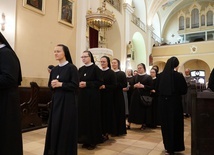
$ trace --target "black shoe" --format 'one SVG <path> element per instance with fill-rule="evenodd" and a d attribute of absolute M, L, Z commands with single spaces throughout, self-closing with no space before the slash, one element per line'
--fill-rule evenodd
<path fill-rule="evenodd" d="M 92 145 L 92 144 L 88 146 L 87 149 L 90 150 L 94 150 L 96 147 L 96 145 Z"/>
<path fill-rule="evenodd" d="M 87 148 L 91 145 L 87 144 L 84 144 L 83 143 L 82 148 Z"/>
<path fill-rule="evenodd" d="M 130 125 L 126 125 L 126 129 L 128 130 L 131 129 Z"/>
<path fill-rule="evenodd" d="M 184 116 L 187 118 L 191 117 L 190 116 L 190 114 L 186 113 Z"/>
<path fill-rule="evenodd" d="M 106 140 L 110 140 L 109 139 L 108 135 L 106 135 L 104 136 L 103 134 L 102 139 L 103 137 L 103 142 L 108 141 Z"/>
<path fill-rule="evenodd" d="M 174 155 L 174 152 L 172 151 L 167 151 L 166 150 L 165 155 Z"/>
<path fill-rule="evenodd" d="M 143 124 L 140 129 L 141 130 L 145 130 L 146 129 L 146 125 L 144 124 Z"/>

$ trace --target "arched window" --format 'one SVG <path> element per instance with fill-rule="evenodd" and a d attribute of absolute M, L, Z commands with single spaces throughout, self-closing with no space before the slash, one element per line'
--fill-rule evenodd
<path fill-rule="evenodd" d="M 186 18 L 186 28 L 190 28 L 190 18 Z"/>
<path fill-rule="evenodd" d="M 205 15 L 202 15 L 201 18 L 201 26 L 205 26 Z"/>
<path fill-rule="evenodd" d="M 184 30 L 184 16 L 180 16 L 179 19 L 179 30 Z"/>
<path fill-rule="evenodd" d="M 213 26 L 213 12 L 212 11 L 208 11 L 207 14 L 207 26 Z"/>
<path fill-rule="evenodd" d="M 191 28 L 199 28 L 199 10 L 195 8 L 195 9 L 192 10 L 191 15 Z"/>

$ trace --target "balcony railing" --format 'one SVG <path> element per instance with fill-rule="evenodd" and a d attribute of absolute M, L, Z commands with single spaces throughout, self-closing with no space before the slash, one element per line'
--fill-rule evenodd
<path fill-rule="evenodd" d="M 161 43 L 161 38 L 157 36 L 154 32 L 152 32 L 152 36 L 151 37 L 156 41 L 159 43 Z"/>
<path fill-rule="evenodd" d="M 132 15 L 132 20 L 131 21 L 142 30 L 145 32 L 146 31 L 145 26 L 145 25 L 140 19 L 140 18 L 133 14 Z"/>
<path fill-rule="evenodd" d="M 213 47 L 214 41 L 212 40 L 208 41 L 195 42 L 187 43 L 183 43 L 170 45 L 158 46 L 153 47 L 152 52 L 153 57 L 157 57 L 170 56 L 174 55 L 178 56 L 179 55 L 183 55 L 187 56 L 189 55 L 191 56 L 199 54 L 200 56 L 204 55 L 206 56 L 208 54 L 213 53 Z"/>

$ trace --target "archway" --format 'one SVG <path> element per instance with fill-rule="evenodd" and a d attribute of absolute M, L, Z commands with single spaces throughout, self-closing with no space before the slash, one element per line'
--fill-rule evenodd
<path fill-rule="evenodd" d="M 166 63 L 162 61 L 156 61 L 158 62 L 154 62 L 153 65 L 157 65 L 159 68 L 159 73 L 163 71 L 164 68 Z"/>
<path fill-rule="evenodd" d="M 209 82 L 208 81 L 210 74 L 211 70 L 210 70 L 209 66 L 205 61 L 197 59 L 192 59 L 194 60 L 190 60 L 186 62 L 181 66 L 180 71 L 182 71 L 184 74 L 184 70 L 187 68 L 189 68 L 191 70 L 205 70 L 205 82 Z"/>
<path fill-rule="evenodd" d="M 137 33 L 134 33 L 132 40 L 133 49 L 133 53 L 131 63 L 132 68 L 135 69 L 136 69 L 138 64 L 141 63 L 145 63 L 143 64 L 147 65 L 146 61 L 147 59 L 145 43 L 144 39 L 141 33 L 139 32 L 135 32 Z"/>

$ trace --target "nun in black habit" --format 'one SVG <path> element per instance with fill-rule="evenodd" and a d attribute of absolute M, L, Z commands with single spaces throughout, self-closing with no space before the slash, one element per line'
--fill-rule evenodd
<path fill-rule="evenodd" d="M 138 75 L 136 75 L 133 79 L 133 83 L 132 88 L 133 86 L 133 91 L 131 99 L 130 112 L 128 120 L 129 124 L 127 127 L 130 128 L 131 123 L 140 124 L 142 125 L 140 129 L 143 130 L 147 129 L 146 128 L 146 117 L 148 112 L 147 111 L 147 107 L 145 107 L 142 103 L 140 99 L 140 95 L 150 95 L 150 92 L 152 88 L 152 77 L 146 73 L 146 67 L 144 63 L 141 63 L 137 65 L 138 71 Z"/>
<path fill-rule="evenodd" d="M 157 125 L 160 125 L 160 116 L 158 108 L 158 95 L 155 89 L 156 82 L 157 78 L 156 76 L 157 74 L 157 70 L 154 68 L 153 67 L 150 71 L 150 75 L 152 78 L 152 86 L 151 95 L 153 99 L 152 101 L 152 105 L 151 106 L 147 108 L 146 125 L 147 126 L 152 128 L 156 128 Z"/>
<path fill-rule="evenodd" d="M 49 119 L 46 137 L 44 155 L 77 155 L 77 95 L 76 93 L 78 89 L 79 80 L 78 79 L 78 72 L 76 66 L 72 62 L 68 47 L 64 45 L 60 44 L 55 47 L 54 51 L 55 59 L 59 61 L 59 65 L 53 68 L 50 74 L 48 85 L 53 92 L 52 100 L 50 117 Z"/>
<path fill-rule="evenodd" d="M 208 85 L 208 89 L 209 87 L 213 92 L 214 90 L 214 68 L 211 72 L 209 79 Z"/>
<path fill-rule="evenodd" d="M 112 67 L 116 75 L 117 83 L 116 88 L 114 92 L 114 102 L 115 114 L 116 124 L 116 128 L 113 130 L 116 132 L 112 134 L 115 136 L 119 136 L 123 135 L 127 133 L 126 128 L 126 124 L 125 107 L 125 102 L 123 92 L 123 88 L 127 87 L 127 83 L 126 76 L 124 72 L 120 70 L 120 61 L 118 59 L 114 58 L 112 61 Z"/>
<path fill-rule="evenodd" d="M 171 155 L 175 153 L 173 152 L 177 152 L 185 150 L 184 141 L 184 125 L 183 114 L 182 99 L 182 95 L 186 94 L 187 90 L 187 85 L 182 73 L 177 72 L 179 63 L 178 59 L 175 57 L 171 57 L 167 62 L 163 71 L 159 76 L 157 80 L 157 89 L 159 93 L 159 102 L 161 113 L 161 128 L 164 146 L 167 151 L 166 154 L 170 154 Z"/>
<path fill-rule="evenodd" d="M 114 101 L 113 96 L 114 98 L 114 93 L 116 86 L 116 75 L 114 71 L 112 70 L 111 69 L 110 58 L 106 56 L 102 56 L 100 61 L 101 63 L 102 70 L 103 84 L 100 88 L 101 98 L 101 113 L 102 119 L 101 121 L 102 125 L 102 129 L 103 139 L 104 141 L 109 139 L 108 134 L 113 134 L 116 125 L 115 114 L 114 105 Z"/>
<path fill-rule="evenodd" d="M 100 68 L 96 65 L 95 64 L 93 56 L 91 52 L 89 51 L 84 51 L 82 54 L 82 60 L 85 65 L 79 68 L 79 73 L 80 81 L 79 85 L 78 104 L 78 128 L 78 143 L 83 144 L 82 147 L 91 150 L 95 149 L 95 148 L 97 144 L 102 142 L 103 141 L 102 137 L 101 122 L 101 115 L 100 96 L 100 92 L 99 88 L 103 83 L 102 76 Z"/>
<path fill-rule="evenodd" d="M 21 83 L 22 79 L 20 64 L 19 60 L 15 53 L 7 41 L 4 37 L 0 31 L 0 125 L 1 123 L 0 132 L 0 155 L 22 155 L 23 153 L 22 143 L 21 124 L 21 116 L 19 95 L 18 91 L 18 87 Z"/>

